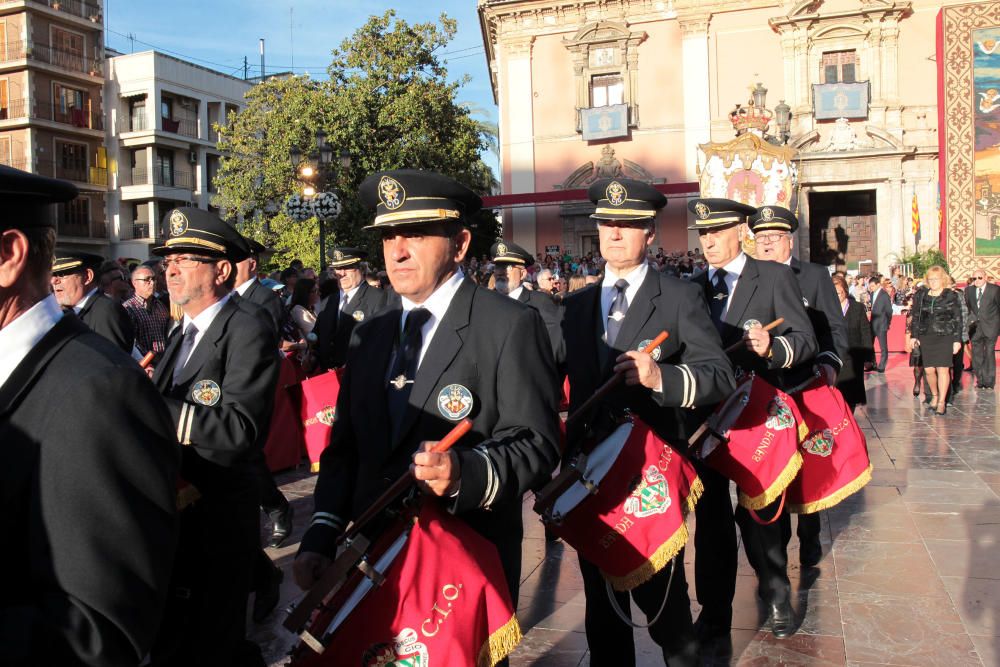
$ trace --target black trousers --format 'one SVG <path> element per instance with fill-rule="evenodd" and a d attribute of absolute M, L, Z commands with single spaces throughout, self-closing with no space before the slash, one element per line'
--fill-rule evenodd
<path fill-rule="evenodd" d="M 796 533 L 800 542 L 800 547 L 811 542 L 819 543 L 821 526 L 820 514 L 818 512 L 809 514 L 797 514 L 797 526 Z"/>
<path fill-rule="evenodd" d="M 731 628 L 732 606 L 735 590 L 738 560 L 738 547 L 729 480 L 696 460 L 695 466 L 704 487 L 703 493 L 696 507 L 695 516 L 695 581 L 697 598 L 702 607 L 700 621 L 723 628 Z"/>
<path fill-rule="evenodd" d="M 745 552 L 750 563 L 757 575 L 760 595 L 767 601 L 775 603 L 789 601 L 791 589 L 787 573 L 787 546 L 791 536 L 791 527 L 789 514 L 784 510 L 776 522 L 766 525 L 760 525 L 743 507 L 737 507 L 735 517 L 741 531 Z M 756 512 L 762 521 L 766 521 L 773 517 L 781 499 Z"/>
<path fill-rule="evenodd" d="M 663 650 L 665 663 L 673 667 L 677 665 L 698 665 L 698 644 L 694 634 L 683 562 L 683 549 L 671 564 L 661 570 L 648 581 L 629 592 L 614 592 L 621 610 L 630 618 L 631 596 L 648 621 L 654 618 L 667 595 L 666 605 L 661 616 L 648 630 L 651 637 Z M 604 577 L 596 566 L 580 557 L 579 561 L 584 583 L 586 602 L 585 625 L 592 667 L 632 667 L 636 666 L 633 629 L 617 616 L 609 600 Z M 677 568 L 668 591 L 667 586 L 672 568 Z"/>
<path fill-rule="evenodd" d="M 289 503 L 278 488 L 270 471 L 267 467 L 265 458 L 262 453 L 255 459 L 254 464 L 260 488 L 261 501 L 260 502 L 261 508 L 267 513 L 279 510 L 283 510 Z"/>
<path fill-rule="evenodd" d="M 874 336 L 878 341 L 880 350 L 878 363 L 876 365 L 876 369 L 884 371 L 886 367 L 888 359 L 888 329 L 880 332 L 876 332 Z"/>
<path fill-rule="evenodd" d="M 977 332 L 971 340 L 974 373 L 979 385 L 990 387 L 994 386 L 996 373 L 996 360 L 994 352 L 997 337 L 990 337 L 981 335 Z"/>

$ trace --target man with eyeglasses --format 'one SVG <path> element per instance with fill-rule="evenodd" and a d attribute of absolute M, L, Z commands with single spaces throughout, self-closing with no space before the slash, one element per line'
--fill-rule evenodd
<path fill-rule="evenodd" d="M 134 342 L 134 330 L 130 318 L 120 304 L 102 292 L 99 288 L 97 270 L 105 260 L 102 256 L 89 253 L 80 253 L 61 252 L 53 261 L 51 272 L 52 290 L 58 302 L 67 312 L 71 312 L 92 330 L 110 340 L 126 353 L 131 353 Z"/>
<path fill-rule="evenodd" d="M 821 265 L 802 261 L 792 255 L 795 233 L 799 227 L 798 219 L 792 211 L 780 206 L 759 207 L 749 220 L 749 226 L 754 235 L 759 259 L 784 264 L 792 269 L 803 296 L 803 301 L 819 345 L 819 352 L 815 358 L 815 366 L 831 387 L 836 386 L 836 379 L 843 365 L 842 359 L 848 355 L 847 324 L 828 270 Z M 800 542 L 799 559 L 804 567 L 815 567 L 823 557 L 820 539 L 820 519 L 818 513 L 798 514 L 797 532 Z"/>
<path fill-rule="evenodd" d="M 156 355 L 151 367 L 155 368 L 156 362 L 166 347 L 166 336 L 170 322 L 169 309 L 160 301 L 154 297 L 156 278 L 153 270 L 149 266 L 139 265 L 132 271 L 131 278 L 134 294 L 122 304 L 132 323 L 135 333 L 135 346 L 141 355 L 152 352 Z"/>
<path fill-rule="evenodd" d="M 259 553 L 259 516 L 260 490 L 256 466 L 257 456 L 267 436 L 278 371 L 274 335 L 262 317 L 230 297 L 236 280 L 235 264 L 249 252 L 241 236 L 214 213 L 187 207 L 172 210 L 166 215 L 167 239 L 152 252 L 163 257 L 171 302 L 183 308 L 184 318 L 172 334 L 153 379 L 173 417 L 175 437 L 182 447 L 182 479 L 191 486 L 179 498 L 181 535 L 164 622 L 152 655 L 152 665 L 263 665 L 258 647 L 245 640 L 246 608 L 254 559 Z"/>
<path fill-rule="evenodd" d="M 973 372 L 975 376 L 977 388 L 990 390 L 994 388 L 996 372 L 996 362 L 994 350 L 1000 329 L 1000 287 L 988 281 L 988 276 L 984 268 L 977 268 L 972 274 L 972 284 L 965 288 L 965 299 L 971 316 L 970 333 Z"/>

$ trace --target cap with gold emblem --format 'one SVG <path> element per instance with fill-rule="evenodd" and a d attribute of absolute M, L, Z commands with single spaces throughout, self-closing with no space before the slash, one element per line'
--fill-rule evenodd
<path fill-rule="evenodd" d="M 788 209 L 778 206 L 764 206 L 757 209 L 755 213 L 750 216 L 749 223 L 751 231 L 755 233 L 770 230 L 793 232 L 797 230 L 799 225 L 797 218 L 793 212 Z"/>
<path fill-rule="evenodd" d="M 372 174 L 363 181 L 359 189 L 359 194 L 363 203 L 377 212 L 374 222 L 365 229 L 374 229 L 404 225 L 426 224 L 451 220 L 463 222 L 482 207 L 481 198 L 473 191 L 451 178 L 434 172 L 410 169 L 399 169 Z"/>
<path fill-rule="evenodd" d="M 368 256 L 367 252 L 358 248 L 348 247 L 336 247 L 333 252 L 332 260 L 329 265 L 334 268 L 349 268 L 358 264 Z"/>
<path fill-rule="evenodd" d="M 0 229 L 22 229 L 52 227 L 56 227 L 56 218 L 52 211 L 52 205 L 74 199 L 78 193 L 77 188 L 69 182 L 40 176 L 0 164 L 0 205 L 3 209 L 3 220 L 0 224 Z"/>
<path fill-rule="evenodd" d="M 90 253 L 80 252 L 70 253 L 58 252 L 53 262 L 52 271 L 52 276 L 63 276 L 88 269 L 96 270 L 106 259 L 100 255 Z"/>
<path fill-rule="evenodd" d="M 596 206 L 595 212 L 589 217 L 599 220 L 643 220 L 655 217 L 658 210 L 667 204 L 666 197 L 650 184 L 641 181 L 621 178 L 623 179 L 599 179 L 588 188 L 588 197 Z"/>
<path fill-rule="evenodd" d="M 689 211 L 694 214 L 695 224 L 688 226 L 688 230 L 697 230 L 728 226 L 739 223 L 745 223 L 748 217 L 757 211 L 754 207 L 727 198 L 700 198 L 691 200 L 688 204 Z"/>
<path fill-rule="evenodd" d="M 534 257 L 523 248 L 513 243 L 501 240 L 495 243 L 490 250 L 490 254 L 493 258 L 494 264 L 502 264 L 529 265 L 534 264 Z"/>
<path fill-rule="evenodd" d="M 236 262 L 246 259 L 251 252 L 249 243 L 235 228 L 224 221 L 217 215 L 208 211 L 192 207 L 181 207 L 169 211 L 164 218 L 164 235 L 167 239 L 164 244 L 153 248 L 151 253 L 161 256 L 182 252 L 190 252 L 213 257 L 224 257 Z"/>

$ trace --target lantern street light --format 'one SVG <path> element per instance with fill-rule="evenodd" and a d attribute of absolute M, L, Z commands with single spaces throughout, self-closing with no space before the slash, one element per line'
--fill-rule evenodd
<path fill-rule="evenodd" d="M 779 104 L 774 109 L 776 122 L 778 131 L 778 137 L 783 145 L 787 143 L 790 137 L 791 116 L 792 118 L 791 108 L 784 100 L 780 100 Z"/>
<path fill-rule="evenodd" d="M 342 209 L 340 201 L 333 189 L 338 173 L 350 168 L 352 160 L 350 153 L 345 149 L 340 151 L 336 163 L 334 159 L 334 149 L 327 141 L 327 133 L 321 129 L 314 134 L 315 149 L 306 154 L 295 145 L 289 150 L 289 157 L 297 179 L 302 185 L 302 195 L 293 194 L 286 203 L 286 212 L 296 221 L 303 221 L 311 217 L 317 217 L 319 225 L 319 254 L 321 271 L 326 269 L 325 222 L 337 219 Z"/>

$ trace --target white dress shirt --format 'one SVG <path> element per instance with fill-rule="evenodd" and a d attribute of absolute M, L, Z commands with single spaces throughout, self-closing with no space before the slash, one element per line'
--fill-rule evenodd
<path fill-rule="evenodd" d="M 615 284 L 619 279 L 624 279 L 629 283 L 624 293 L 630 307 L 632 305 L 649 269 L 648 263 L 644 262 L 624 276 L 617 275 L 610 265 L 606 266 L 605 276 L 601 284 L 601 304 L 602 320 L 604 327 L 604 338 L 606 342 L 607 330 L 607 322 L 611 307 L 616 293 Z"/>
<path fill-rule="evenodd" d="M 175 361 L 175 368 L 184 366 L 193 354 L 195 350 L 214 320 L 230 297 L 231 293 L 226 295 L 218 301 L 205 309 L 194 318 L 190 318 L 186 315 L 183 317 L 180 335 L 185 333 L 189 324 L 194 323 L 198 330 L 196 335 L 188 357 L 183 359 L 179 358 Z"/>
<path fill-rule="evenodd" d="M 723 320 L 726 316 L 735 290 L 742 272 L 745 268 L 747 256 L 741 251 L 735 258 L 721 268 L 726 271 L 725 280 L 728 290 L 729 295 L 724 309 L 722 315 Z M 709 280 L 710 284 L 714 284 L 714 278 L 718 269 L 714 267 L 709 267 Z"/>
<path fill-rule="evenodd" d="M 359 290 L 360 284 L 346 292 L 341 294 L 339 310 L 342 312 L 344 312 L 349 302 Z"/>
<path fill-rule="evenodd" d="M 250 287 L 256 280 L 256 277 L 253 277 L 248 280 L 242 284 L 236 287 L 235 290 L 240 296 L 244 296 L 246 292 Z"/>
<path fill-rule="evenodd" d="M 86 305 L 89 301 L 96 293 L 98 291 L 98 287 L 95 287 L 86 294 L 77 304 L 73 306 L 74 313 L 78 315 L 81 311 Z"/>
<path fill-rule="evenodd" d="M 523 283 L 518 285 L 515 289 L 509 291 L 507 295 L 512 299 L 517 300 L 522 292 L 525 288 L 524 289 Z"/>
<path fill-rule="evenodd" d="M 63 318 L 63 312 L 56 300 L 54 295 L 50 294 L 0 330 L 0 388 L 4 385 L 17 367 L 46 334 Z"/>
<path fill-rule="evenodd" d="M 405 296 L 401 296 L 403 311 L 403 316 L 400 323 L 400 332 L 410 311 L 419 306 L 429 310 L 430 316 L 422 327 L 422 347 L 418 359 L 418 368 L 421 363 L 434 335 L 452 300 L 464 280 L 464 273 L 459 269 L 430 295 L 423 303 L 419 304 L 413 302 Z"/>

